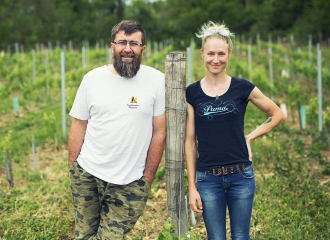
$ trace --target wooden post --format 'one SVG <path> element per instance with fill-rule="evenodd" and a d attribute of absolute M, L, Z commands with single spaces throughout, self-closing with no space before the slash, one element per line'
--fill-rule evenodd
<path fill-rule="evenodd" d="M 317 63 L 318 71 L 317 80 L 318 98 L 318 125 L 319 132 L 322 132 L 322 127 L 323 123 L 322 118 L 322 73 L 321 58 L 321 54 L 320 45 L 318 42 L 317 47 Z"/>
<path fill-rule="evenodd" d="M 49 58 L 48 49 L 46 49 L 45 52 L 45 76 L 46 80 L 45 89 L 45 95 L 46 103 L 49 99 L 49 79 L 48 75 L 49 67 Z"/>
<path fill-rule="evenodd" d="M 257 45 L 258 53 L 260 53 L 261 49 L 260 35 L 260 33 L 257 33 L 256 40 L 257 38 Z"/>
<path fill-rule="evenodd" d="M 9 183 L 9 185 L 12 189 L 14 187 L 14 183 L 12 171 L 12 167 L 10 155 L 9 149 L 7 147 L 6 151 L 7 155 L 6 162 L 6 167 L 7 179 Z"/>
<path fill-rule="evenodd" d="M 13 99 L 13 105 L 14 113 L 15 117 L 18 117 L 19 115 L 19 100 L 17 96 L 14 96 Z"/>
<path fill-rule="evenodd" d="M 63 138 L 67 137 L 66 136 L 66 107 L 65 90 L 65 53 L 63 52 L 61 52 L 61 84 L 62 102 L 62 126 Z"/>
<path fill-rule="evenodd" d="M 300 109 L 301 125 L 301 129 L 305 129 L 306 127 L 306 118 L 307 110 L 305 106 L 301 106 Z"/>
<path fill-rule="evenodd" d="M 36 63 L 35 50 L 33 50 L 32 53 L 32 58 L 33 66 L 32 71 L 33 79 L 33 83 L 37 82 L 36 81 Z"/>
<path fill-rule="evenodd" d="M 58 153 L 59 149 L 58 142 L 56 134 L 54 134 L 55 148 L 55 149 Z"/>
<path fill-rule="evenodd" d="M 82 50 L 82 67 L 85 68 L 86 68 L 85 59 L 86 59 L 85 48 L 83 45 Z"/>
<path fill-rule="evenodd" d="M 251 75 L 252 67 L 252 57 L 251 50 L 252 40 L 253 39 L 249 38 L 248 53 L 248 63 L 249 75 Z M 248 77 L 251 79 L 251 76 Z"/>
<path fill-rule="evenodd" d="M 330 137 L 329 128 L 328 124 L 325 125 L 327 133 L 328 147 L 329 153 L 330 151 Z"/>
<path fill-rule="evenodd" d="M 309 62 L 309 66 L 311 64 L 312 54 L 312 36 L 313 35 L 309 34 L 308 41 L 308 50 Z"/>
<path fill-rule="evenodd" d="M 271 85 L 274 86 L 273 77 L 273 69 L 272 54 L 272 42 L 270 37 L 269 39 L 269 46 L 268 50 L 269 60 L 269 77 Z M 274 100 L 274 96 L 272 92 L 271 95 L 271 99 Z"/>
<path fill-rule="evenodd" d="M 111 47 L 108 47 L 108 53 L 109 57 L 108 60 L 108 64 L 112 64 L 112 51 Z"/>
<path fill-rule="evenodd" d="M 38 168 L 38 158 L 36 149 L 36 145 L 34 136 L 32 134 L 32 163 L 33 169 L 35 172 Z"/>
<path fill-rule="evenodd" d="M 184 189 L 184 145 L 185 131 L 186 111 L 185 88 L 186 90 L 185 69 L 185 54 L 180 52 L 173 52 L 166 55 L 165 62 L 165 74 L 166 96 L 166 106 L 167 132 L 165 150 L 166 183 L 167 189 L 167 197 L 169 217 L 176 226 L 176 230 L 175 234 L 178 236 L 185 236 L 188 231 L 188 217 L 185 210 Z"/>
<path fill-rule="evenodd" d="M 297 106 L 298 110 L 297 108 L 299 117 L 300 130 L 303 130 L 302 126 L 301 111 L 300 112 L 301 105 L 299 99 L 297 102 Z"/>

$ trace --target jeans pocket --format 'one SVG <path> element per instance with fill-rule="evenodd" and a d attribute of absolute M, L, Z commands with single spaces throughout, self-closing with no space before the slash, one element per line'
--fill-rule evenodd
<path fill-rule="evenodd" d="M 240 174 L 243 178 L 250 179 L 254 178 L 254 173 L 252 165 L 251 165 L 247 167 L 246 167 L 244 171 L 243 172 L 241 171 L 240 170 Z"/>
<path fill-rule="evenodd" d="M 204 181 L 206 177 L 207 172 L 205 171 L 197 171 L 196 174 L 196 178 L 198 182 Z"/>

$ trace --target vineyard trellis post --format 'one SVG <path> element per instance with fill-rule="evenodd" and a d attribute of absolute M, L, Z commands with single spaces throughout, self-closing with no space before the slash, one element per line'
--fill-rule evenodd
<path fill-rule="evenodd" d="M 7 46 L 7 53 L 10 57 L 11 53 L 11 45 L 9 43 Z"/>
<path fill-rule="evenodd" d="M 12 171 L 12 166 L 10 154 L 8 147 L 6 150 L 7 155 L 6 160 L 6 169 L 7 179 L 9 183 L 9 185 L 12 189 L 14 187 L 14 183 Z"/>
<path fill-rule="evenodd" d="M 85 48 L 83 45 L 82 50 L 82 67 L 85 68 L 86 68 L 85 59 L 86 55 L 85 57 Z"/>
<path fill-rule="evenodd" d="M 33 50 L 32 53 L 32 61 L 33 67 L 32 71 L 33 77 L 33 83 L 37 82 L 36 81 L 36 61 L 35 54 L 35 50 Z"/>
<path fill-rule="evenodd" d="M 15 48 L 15 52 L 18 56 L 19 52 L 19 43 L 17 42 L 14 44 Z"/>
<path fill-rule="evenodd" d="M 307 110 L 305 106 L 301 106 L 300 108 L 301 124 L 301 128 L 304 129 L 306 128 L 306 118 Z"/>
<path fill-rule="evenodd" d="M 192 57 L 193 53 L 192 44 L 191 46 L 187 48 L 187 52 L 188 68 L 188 85 L 192 83 Z"/>
<path fill-rule="evenodd" d="M 303 130 L 302 125 L 301 109 L 301 104 L 299 99 L 297 102 L 297 107 L 299 119 L 299 122 L 300 130 Z"/>
<path fill-rule="evenodd" d="M 270 35 L 269 38 L 269 45 L 268 49 L 269 61 L 269 77 L 272 88 L 274 86 L 273 75 L 273 69 L 272 52 L 272 40 Z M 274 100 L 274 96 L 272 91 L 271 94 L 271 99 Z"/>
<path fill-rule="evenodd" d="M 21 55 L 21 60 L 23 63 L 25 59 L 24 54 L 24 45 L 22 44 L 20 45 Z"/>
<path fill-rule="evenodd" d="M 318 42 L 317 47 L 317 60 L 318 72 L 317 79 L 318 97 L 318 114 L 319 132 L 322 132 L 322 78 L 321 71 L 322 73 L 321 58 L 321 54 L 320 45 Z"/>
<path fill-rule="evenodd" d="M 47 48 L 45 51 L 45 71 L 46 79 L 45 92 L 45 96 L 47 102 L 49 99 L 49 78 L 48 74 L 49 70 L 49 53 Z"/>
<path fill-rule="evenodd" d="M 248 53 L 248 62 L 249 76 L 250 74 L 249 78 L 251 79 L 252 63 L 251 48 L 252 43 L 252 39 L 250 38 L 249 38 Z"/>
<path fill-rule="evenodd" d="M 14 96 L 13 99 L 13 108 L 15 117 L 18 117 L 19 115 L 19 100 L 17 96 Z"/>
<path fill-rule="evenodd" d="M 62 101 L 62 126 L 63 138 L 65 138 L 66 134 L 66 110 L 65 93 L 65 53 L 63 52 L 61 52 L 61 83 Z"/>
<path fill-rule="evenodd" d="M 32 163 L 33 169 L 35 172 L 38 168 L 38 161 L 36 148 L 36 144 L 35 139 L 33 134 L 32 136 Z"/>
<path fill-rule="evenodd" d="M 308 52 L 309 60 L 309 64 L 311 64 L 312 54 L 312 36 L 313 35 L 309 34 L 308 43 Z"/>
<path fill-rule="evenodd" d="M 165 149 L 165 160 L 167 195 L 167 200 L 169 216 L 172 220 L 172 223 L 176 225 L 176 229 L 175 234 L 178 236 L 186 236 L 188 229 L 188 217 L 185 209 L 184 188 L 184 145 L 185 131 L 186 109 L 185 91 L 186 87 L 186 83 L 185 76 L 186 72 L 185 67 L 185 54 L 180 52 L 173 52 L 166 55 L 165 60 L 165 74 L 166 96 L 166 117 L 167 131 Z"/>

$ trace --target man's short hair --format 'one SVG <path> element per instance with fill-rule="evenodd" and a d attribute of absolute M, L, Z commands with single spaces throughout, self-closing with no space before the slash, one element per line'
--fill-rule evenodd
<path fill-rule="evenodd" d="M 116 35 L 119 31 L 123 31 L 126 33 L 124 34 L 129 34 L 129 35 L 135 32 L 140 31 L 142 34 L 142 44 L 145 45 L 145 32 L 140 24 L 136 22 L 128 20 L 124 20 L 112 27 L 111 35 L 112 43 L 115 39 Z"/>

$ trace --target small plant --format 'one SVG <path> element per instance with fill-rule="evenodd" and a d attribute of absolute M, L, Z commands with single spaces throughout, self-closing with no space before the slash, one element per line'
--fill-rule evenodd
<path fill-rule="evenodd" d="M 322 174 L 326 175 L 330 175 L 330 164 L 328 164 L 328 166 L 327 164 L 323 170 L 322 169 Z"/>
<path fill-rule="evenodd" d="M 174 236 L 176 225 L 172 224 L 172 223 L 171 219 L 168 219 L 163 226 L 164 230 L 163 233 L 162 231 L 158 237 L 158 240 L 189 240 L 187 239 L 195 240 L 199 240 L 199 235 L 193 235 L 189 232 L 187 233 L 187 237 L 183 238 L 184 237 L 178 237 Z"/>

